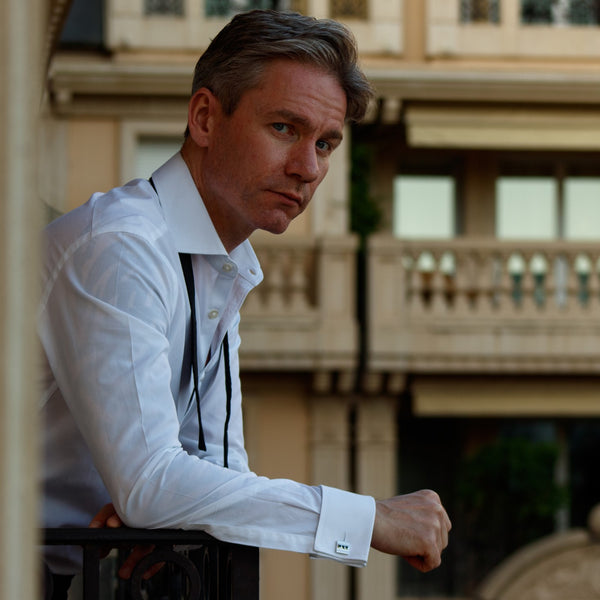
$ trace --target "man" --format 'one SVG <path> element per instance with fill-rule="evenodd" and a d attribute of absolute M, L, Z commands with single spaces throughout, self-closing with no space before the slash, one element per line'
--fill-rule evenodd
<path fill-rule="evenodd" d="M 305 209 L 327 171 L 329 157 L 341 141 L 345 122 L 362 119 L 372 92 L 356 63 L 356 47 L 350 33 L 339 23 L 268 11 L 254 11 L 238 15 L 214 40 L 197 64 L 188 114 L 188 127 L 182 150 L 146 180 L 137 180 L 106 194 L 95 194 L 87 203 L 47 227 L 46 261 L 39 330 L 48 365 L 44 412 L 44 522 L 46 526 L 86 526 L 103 505 L 111 502 L 119 520 L 134 527 L 202 529 L 225 541 L 308 553 L 354 565 L 365 565 L 370 547 L 402 556 L 423 572 L 439 565 L 451 524 L 435 492 L 425 491 L 381 501 L 324 486 L 310 486 L 287 480 L 268 480 L 249 471 L 243 443 L 238 354 L 239 309 L 246 295 L 263 277 L 247 238 L 257 228 L 280 234 Z M 48 548 L 45 559 L 54 575 L 68 575 L 77 571 L 79 558 L 75 552 Z M 111 505 L 95 517 L 96 525 L 106 524 Z"/>

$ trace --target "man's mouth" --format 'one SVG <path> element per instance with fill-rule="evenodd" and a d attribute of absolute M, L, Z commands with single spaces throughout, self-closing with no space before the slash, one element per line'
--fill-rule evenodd
<path fill-rule="evenodd" d="M 288 200 L 288 201 L 301 207 L 303 203 L 303 199 L 302 196 L 296 193 L 292 192 L 278 191 L 274 191 L 275 194 Z"/>

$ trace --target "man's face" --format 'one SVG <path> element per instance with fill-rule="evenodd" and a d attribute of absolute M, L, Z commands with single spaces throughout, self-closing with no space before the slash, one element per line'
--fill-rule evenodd
<path fill-rule="evenodd" d="M 314 67 L 285 60 L 271 62 L 266 68 L 259 86 L 245 92 L 232 115 L 226 116 L 220 109 L 215 112 L 212 131 L 203 163 L 199 187 L 214 224 L 228 250 L 240 243 L 257 228 L 281 234 L 293 219 L 305 210 L 317 187 L 327 173 L 330 154 L 341 142 L 346 110 L 345 93 L 334 76 Z"/>

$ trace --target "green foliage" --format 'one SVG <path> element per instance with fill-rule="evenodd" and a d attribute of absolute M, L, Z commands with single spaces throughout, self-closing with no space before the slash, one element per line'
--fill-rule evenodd
<path fill-rule="evenodd" d="M 521 0 L 521 16 L 522 22 L 532 24 L 540 23 L 541 24 L 547 24 L 552 22 L 552 6 L 555 0 Z"/>
<path fill-rule="evenodd" d="M 558 0 L 521 0 L 521 18 L 523 23 L 530 24 L 550 24 L 554 22 L 553 10 L 558 8 Z M 570 3 L 567 8 L 566 17 L 567 22 L 573 25 L 594 25 L 598 23 L 599 14 L 595 0 L 577 0 Z"/>
<path fill-rule="evenodd" d="M 569 5 L 568 20 L 573 25 L 596 25 L 599 23 L 600 15 L 600 9 L 597 4 L 598 3 L 591 0 L 578 0 L 577 2 L 573 2 Z"/>
<path fill-rule="evenodd" d="M 553 532 L 556 511 L 567 504 L 567 491 L 555 483 L 554 473 L 558 452 L 557 444 L 512 438 L 499 440 L 483 448 L 475 455 L 463 463 L 458 473 L 456 492 L 457 508 L 461 542 L 467 559 L 465 576 L 477 581 L 505 557 L 524 545 Z"/>
<path fill-rule="evenodd" d="M 378 203 L 370 194 L 371 153 L 368 146 L 360 144 L 353 144 L 351 154 L 351 165 L 350 214 L 350 224 L 351 230 L 359 235 L 362 248 L 367 237 L 379 227 L 382 217 L 382 212 Z"/>

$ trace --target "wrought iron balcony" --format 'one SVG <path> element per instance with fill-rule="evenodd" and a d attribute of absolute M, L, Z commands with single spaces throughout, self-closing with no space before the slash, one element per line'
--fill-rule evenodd
<path fill-rule="evenodd" d="M 123 527 L 114 529 L 66 528 L 44 529 L 43 538 L 46 545 L 80 546 L 83 550 L 82 597 L 86 600 L 99 600 L 101 596 L 101 557 L 110 549 L 118 550 L 120 559 L 125 557 L 129 549 L 138 544 L 153 545 L 155 549 L 138 563 L 128 581 L 111 579 L 107 587 L 105 581 L 101 598 L 130 599 L 175 598 L 179 600 L 259 600 L 259 552 L 257 548 L 221 542 L 201 531 L 165 530 L 149 530 Z M 151 566 L 159 563 L 166 563 L 160 572 L 149 580 L 144 580 L 143 575 Z"/>

